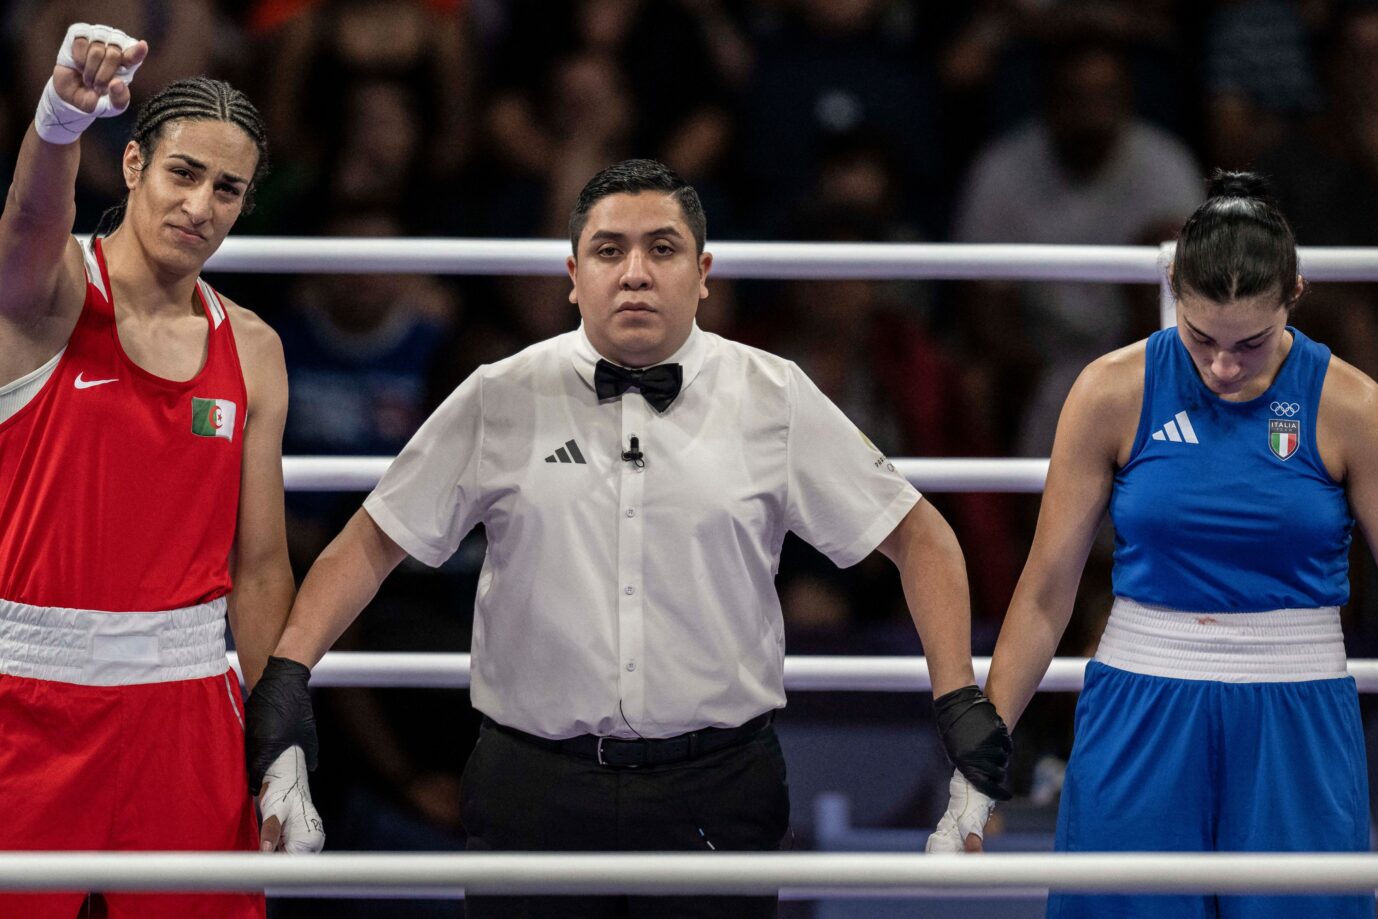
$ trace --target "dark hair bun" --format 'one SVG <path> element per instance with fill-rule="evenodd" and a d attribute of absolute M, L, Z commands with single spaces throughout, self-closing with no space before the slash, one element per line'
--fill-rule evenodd
<path fill-rule="evenodd" d="M 1216 168 L 1211 174 L 1207 183 L 1207 199 L 1231 197 L 1271 200 L 1270 188 L 1267 182 L 1261 175 L 1251 172 L 1231 172 Z"/>

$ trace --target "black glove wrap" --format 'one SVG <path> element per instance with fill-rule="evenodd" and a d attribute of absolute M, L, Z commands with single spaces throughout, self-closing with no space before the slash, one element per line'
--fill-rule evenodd
<path fill-rule="evenodd" d="M 269 657 L 262 674 L 247 700 L 245 713 L 246 759 L 250 791 L 255 797 L 259 794 L 265 773 L 282 752 L 293 746 L 300 746 L 304 753 L 309 771 L 316 768 L 319 750 L 314 716 L 308 688 L 310 669 L 301 663 L 285 658 Z"/>
<path fill-rule="evenodd" d="M 996 800 L 1008 800 L 1012 795 L 1002 787 L 1006 779 L 1011 750 L 1011 740 L 1006 726 L 993 705 L 976 685 L 971 685 L 945 694 L 933 701 L 938 729 L 946 754 L 952 763 L 978 791 Z"/>

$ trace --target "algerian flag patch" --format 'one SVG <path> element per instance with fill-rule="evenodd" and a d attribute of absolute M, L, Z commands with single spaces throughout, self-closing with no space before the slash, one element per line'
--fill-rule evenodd
<path fill-rule="evenodd" d="M 236 416 L 236 403 L 227 400 L 192 397 L 192 433 L 199 436 L 223 438 L 232 442 Z"/>

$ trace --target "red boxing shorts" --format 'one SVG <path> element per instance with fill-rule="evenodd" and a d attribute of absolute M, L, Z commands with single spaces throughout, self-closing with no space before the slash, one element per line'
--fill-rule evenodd
<path fill-rule="evenodd" d="M 189 851 L 256 851 L 258 826 L 245 775 L 242 698 L 236 674 L 226 668 L 221 637 L 218 675 L 156 681 L 119 685 L 91 685 L 12 674 L 14 670 L 33 674 L 26 650 L 5 642 L 0 677 L 0 801 L 7 802 L 0 824 L 0 850 Z M 115 919 L 261 919 L 266 914 L 263 894 L 168 894 L 115 892 L 90 894 L 99 900 L 91 914 Z M 0 916 L 33 919 L 76 919 L 88 893 L 0 894 Z M 202 668 L 214 652 L 196 648 Z M 161 630 L 159 645 L 168 646 L 168 630 Z M 184 642 L 178 659 L 188 659 Z M 176 671 L 161 665 L 161 675 Z"/>

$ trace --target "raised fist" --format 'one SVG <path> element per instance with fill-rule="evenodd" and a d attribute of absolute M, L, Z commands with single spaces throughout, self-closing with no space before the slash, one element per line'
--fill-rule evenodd
<path fill-rule="evenodd" d="M 118 29 L 106 26 L 77 23 L 70 26 L 59 51 L 53 74 L 53 84 L 59 98 L 64 102 L 96 117 L 107 117 L 121 114 L 128 106 L 130 99 L 129 83 L 148 52 L 148 43 L 134 39 Z"/>

